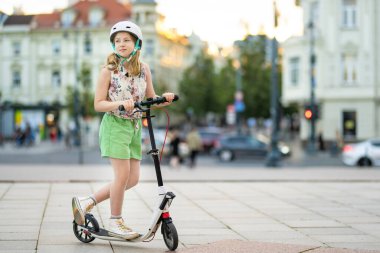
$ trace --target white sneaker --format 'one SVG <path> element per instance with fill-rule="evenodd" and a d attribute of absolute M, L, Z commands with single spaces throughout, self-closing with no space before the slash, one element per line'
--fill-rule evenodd
<path fill-rule="evenodd" d="M 128 240 L 134 239 L 140 236 L 139 233 L 136 232 L 126 226 L 122 218 L 118 218 L 120 219 L 110 219 L 109 222 L 109 233 L 112 237 L 113 236 Z"/>
<path fill-rule="evenodd" d="M 89 197 L 73 197 L 72 200 L 72 208 L 75 222 L 79 225 L 83 225 L 85 222 L 85 214 L 91 212 L 92 209 L 95 205 L 95 203 L 93 199 Z"/>

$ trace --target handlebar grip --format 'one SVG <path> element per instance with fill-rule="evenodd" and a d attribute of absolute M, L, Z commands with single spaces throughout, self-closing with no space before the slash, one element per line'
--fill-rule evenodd
<path fill-rule="evenodd" d="M 161 97 L 157 99 L 158 101 L 156 102 L 161 103 L 159 101 L 161 98 L 163 102 L 167 102 L 165 97 Z M 173 102 L 178 100 L 179 98 L 179 96 L 177 95 L 175 95 L 172 101 Z"/>
<path fill-rule="evenodd" d="M 134 105 L 135 108 L 141 106 L 141 105 L 144 106 L 149 105 L 158 104 L 162 103 L 167 102 L 165 97 L 159 97 L 157 98 L 148 100 L 139 102 L 135 102 Z M 123 105 L 119 105 L 118 109 L 121 111 L 125 111 L 125 109 Z M 178 94 L 177 96 L 176 94 L 173 99 L 173 102 L 178 100 L 179 98 Z"/>

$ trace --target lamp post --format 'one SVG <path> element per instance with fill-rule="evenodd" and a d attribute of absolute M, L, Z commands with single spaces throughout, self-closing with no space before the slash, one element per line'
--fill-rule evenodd
<path fill-rule="evenodd" d="M 271 137 L 270 146 L 270 152 L 268 153 L 266 165 L 268 167 L 278 167 L 281 157 L 280 152 L 278 148 L 278 126 L 279 128 L 278 119 L 279 108 L 278 99 L 278 75 L 277 71 L 278 71 L 277 65 L 278 57 L 278 47 L 277 43 L 276 36 L 273 36 L 272 42 L 271 73 L 271 103 L 270 110 L 272 125 Z M 277 24 L 278 13 L 277 11 L 276 0 L 273 1 L 274 17 L 274 32 L 276 32 Z"/>
<path fill-rule="evenodd" d="M 244 110 L 245 109 L 245 105 L 243 100 L 242 81 L 241 65 L 239 60 L 238 59 L 234 61 L 234 66 L 236 70 L 236 85 L 235 98 L 234 107 L 236 115 L 236 125 L 238 134 L 242 134 L 242 121 L 241 114 Z"/>
<path fill-rule="evenodd" d="M 79 83 L 80 81 L 79 70 L 79 28 L 78 26 L 74 28 L 74 53 L 73 57 L 74 63 L 74 68 L 75 76 L 73 94 L 74 113 L 75 131 L 75 140 L 74 144 L 78 145 L 78 164 L 83 164 L 83 159 L 82 140 L 81 135 L 80 112 L 81 109 L 80 106 Z"/>
<path fill-rule="evenodd" d="M 3 104 L 1 98 L 2 100 L 2 93 L 0 90 L 0 146 L 4 145 L 3 144 Z"/>
<path fill-rule="evenodd" d="M 308 27 L 310 31 L 310 105 L 312 112 L 314 116 L 309 120 L 310 124 L 310 131 L 309 140 L 307 148 L 308 152 L 312 154 L 316 152 L 316 118 L 315 116 L 317 112 L 316 112 L 315 89 L 316 84 L 315 75 L 316 56 L 315 53 L 315 33 L 314 35 L 315 30 L 313 18 L 312 11 L 310 11 L 310 21 Z"/>

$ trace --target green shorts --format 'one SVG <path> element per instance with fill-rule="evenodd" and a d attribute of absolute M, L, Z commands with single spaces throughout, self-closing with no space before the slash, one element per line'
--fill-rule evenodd
<path fill-rule="evenodd" d="M 141 138 L 141 119 L 133 120 L 120 118 L 106 113 L 104 115 L 100 125 L 99 134 L 99 141 L 101 153 L 102 157 L 106 157 L 122 159 L 135 159 L 140 160 L 142 159 Z"/>

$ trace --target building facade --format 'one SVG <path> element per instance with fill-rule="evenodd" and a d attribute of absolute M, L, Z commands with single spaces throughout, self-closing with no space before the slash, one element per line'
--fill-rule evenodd
<path fill-rule="evenodd" d="M 380 136 L 380 76 L 379 72 L 380 64 L 380 2 L 376 0 L 302 0 L 302 6 L 304 13 L 304 35 L 300 37 L 293 37 L 282 43 L 283 51 L 283 72 L 282 103 L 286 105 L 292 103 L 297 103 L 302 114 L 304 110 L 304 106 L 310 103 L 312 90 L 315 95 L 315 101 L 318 106 L 318 116 L 315 131 L 317 137 L 320 133 L 325 140 L 333 142 L 340 138 L 348 142 L 361 140 Z M 307 140 L 311 133 L 310 123 L 302 116 L 300 136 L 302 140 Z M 313 54 L 315 68 L 311 68 L 313 59 Z"/>
<path fill-rule="evenodd" d="M 73 120 L 68 114 L 67 101 L 67 95 L 68 87 L 82 89 L 80 74 L 83 69 L 87 69 L 92 92 L 95 90 L 99 70 L 105 64 L 107 56 L 113 51 L 108 36 L 110 27 L 115 23 L 121 20 L 133 20 L 141 27 L 144 37 L 142 53 L 142 60 L 150 64 L 155 85 L 158 79 L 169 88 L 175 91 L 182 72 L 188 62 L 190 49 L 188 40 L 185 36 L 170 37 L 163 31 L 157 28 L 159 21 L 159 16 L 156 11 L 156 3 L 152 0 L 138 0 L 133 2 L 133 6 L 128 2 L 113 0 L 82 0 L 73 2 L 66 8 L 49 14 L 29 15 L 1 15 L 0 30 L 0 88 L 1 94 L 0 103 L 1 107 L 0 114 L 1 123 L 0 133 L 6 138 L 10 137 L 17 127 L 25 127 L 26 123 L 31 124 L 34 129 L 42 129 L 45 134 L 40 137 L 45 138 L 51 128 L 61 128 L 64 132 Z"/>

